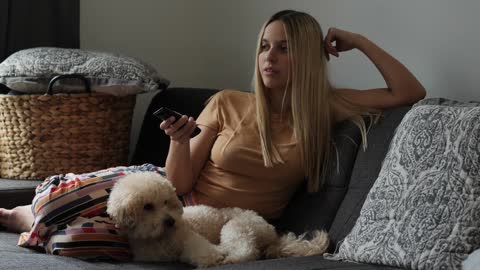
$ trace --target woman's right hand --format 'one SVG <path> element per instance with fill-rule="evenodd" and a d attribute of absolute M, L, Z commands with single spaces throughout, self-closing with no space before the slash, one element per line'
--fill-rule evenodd
<path fill-rule="evenodd" d="M 175 122 L 175 117 L 171 117 L 166 120 L 161 122 L 160 129 L 164 130 L 165 134 L 170 137 L 171 140 L 183 144 L 190 140 L 190 136 L 193 132 L 196 127 L 196 123 L 193 117 L 189 117 L 184 114 L 179 120 Z"/>
<path fill-rule="evenodd" d="M 355 33 L 340 29 L 338 28 L 332 27 L 329 28 L 324 40 L 325 48 L 327 55 L 330 54 L 339 57 L 339 53 L 351 50 L 355 48 L 361 35 Z M 335 43 L 335 45 L 332 44 Z"/>

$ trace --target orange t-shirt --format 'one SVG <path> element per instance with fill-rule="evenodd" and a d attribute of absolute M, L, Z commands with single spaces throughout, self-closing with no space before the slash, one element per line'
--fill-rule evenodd
<path fill-rule="evenodd" d="M 264 166 L 256 120 L 255 99 L 254 94 L 240 91 L 224 90 L 214 95 L 196 121 L 198 125 L 204 125 L 217 131 L 217 136 L 209 157 L 191 193 L 193 201 L 197 204 L 204 204 L 216 207 L 237 207 L 254 210 L 266 218 L 278 218 L 298 186 L 304 179 L 304 173 L 301 166 L 299 150 L 293 134 L 293 129 L 277 115 L 272 115 L 271 124 L 273 141 L 285 163 L 276 165 L 270 168 Z"/>

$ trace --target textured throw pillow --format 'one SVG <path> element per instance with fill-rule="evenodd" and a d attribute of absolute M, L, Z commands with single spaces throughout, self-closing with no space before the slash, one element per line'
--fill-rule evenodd
<path fill-rule="evenodd" d="M 71 49 L 48 47 L 39 47 L 19 51 L 11 55 L 0 64 L 0 82 L 17 91 L 28 93 L 45 93 L 50 79 L 57 75 L 64 74 L 81 74 L 89 80 L 93 92 L 100 92 L 118 95 L 126 95 L 166 88 L 170 84 L 168 80 L 159 75 L 153 67 L 135 58 L 123 56 L 118 54 L 77 49 Z M 55 85 L 55 89 L 60 89 L 61 92 L 78 92 L 84 89 L 81 81 L 72 79 L 59 81 Z"/>
<path fill-rule="evenodd" d="M 424 99 L 420 101 L 413 105 L 413 107 L 424 105 L 435 105 L 452 106 L 465 107 L 469 107 L 480 106 L 480 103 L 476 101 L 463 102 L 463 101 L 452 100 L 443 98 L 427 98 L 429 99 Z"/>
<path fill-rule="evenodd" d="M 386 265 L 410 269 L 461 269 L 461 263 L 472 251 L 480 247 L 480 107 L 474 103 L 446 103 L 441 100 L 434 101 L 430 100 L 417 104 L 407 113 L 396 131 L 378 177 L 367 197 L 355 226 L 340 246 L 333 258 L 360 262 Z"/>

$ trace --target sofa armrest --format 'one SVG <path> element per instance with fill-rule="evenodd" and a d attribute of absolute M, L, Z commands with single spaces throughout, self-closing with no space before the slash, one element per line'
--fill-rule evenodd
<path fill-rule="evenodd" d="M 16 206 L 22 205 L 26 205 L 31 204 L 33 198 L 35 194 L 35 190 L 36 186 L 42 183 L 42 181 L 18 180 L 4 179 L 0 179 L 0 208 L 12 208 Z"/>
<path fill-rule="evenodd" d="M 204 108 L 205 103 L 209 97 L 219 91 L 215 89 L 189 88 L 170 88 L 161 92 L 154 96 L 146 112 L 140 132 L 137 144 L 131 160 L 131 165 L 138 165 L 146 163 L 151 163 L 155 165 L 164 167 L 168 152 L 170 139 L 159 129 L 160 120 L 151 114 L 160 107 L 167 107 L 179 112 L 196 118 Z"/>

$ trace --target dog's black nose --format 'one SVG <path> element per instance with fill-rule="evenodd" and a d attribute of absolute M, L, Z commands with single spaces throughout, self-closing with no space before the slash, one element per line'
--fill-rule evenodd
<path fill-rule="evenodd" d="M 173 227 L 175 224 L 175 220 L 173 218 L 169 217 L 170 218 L 165 219 L 164 223 L 166 227 Z"/>

